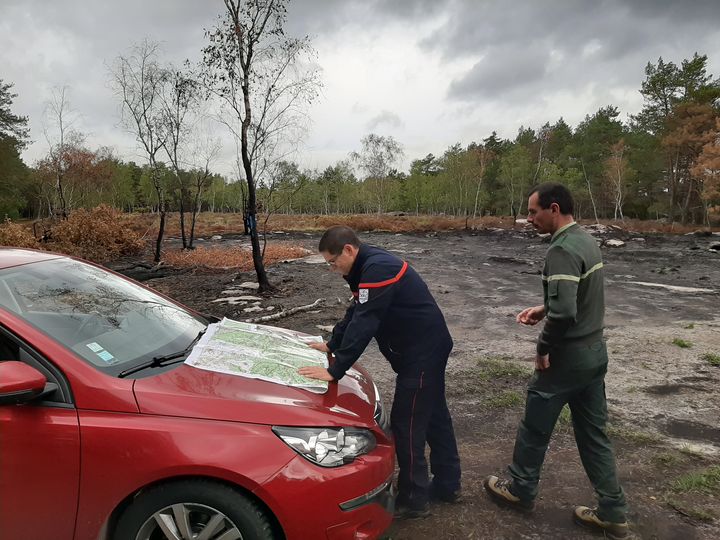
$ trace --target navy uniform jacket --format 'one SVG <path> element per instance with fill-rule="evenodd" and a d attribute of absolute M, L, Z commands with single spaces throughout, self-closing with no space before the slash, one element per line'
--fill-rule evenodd
<path fill-rule="evenodd" d="M 328 370 L 335 379 L 340 379 L 361 355 L 374 336 L 381 351 L 399 377 L 411 379 L 420 377 L 423 372 L 430 376 L 443 373 L 453 343 L 442 313 L 421 277 L 405 262 L 386 251 L 366 244 L 361 244 L 354 264 L 348 275 L 344 276 L 350 287 L 354 300 L 341 321 L 335 325 L 328 346 L 335 356 L 335 361 Z"/>

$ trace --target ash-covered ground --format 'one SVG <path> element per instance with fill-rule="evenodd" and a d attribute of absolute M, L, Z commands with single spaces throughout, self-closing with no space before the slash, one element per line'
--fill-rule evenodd
<path fill-rule="evenodd" d="M 720 367 L 712 363 L 720 351 L 720 250 L 710 249 L 720 243 L 720 236 L 639 235 L 614 229 L 596 231 L 604 253 L 606 282 L 606 336 L 611 357 L 606 383 L 610 414 L 610 433 L 615 443 L 619 472 L 631 506 L 632 529 L 637 538 L 720 538 L 720 487 L 687 489 L 675 482 L 692 473 L 720 474 Z M 418 234 L 362 233 L 362 240 L 392 251 L 412 265 L 422 274 L 446 316 L 455 344 L 448 368 L 448 396 L 463 463 L 463 501 L 454 505 L 433 505 L 430 519 L 395 523 L 387 534 L 393 539 L 446 538 L 583 538 L 592 536 L 572 523 L 573 505 L 593 503 L 594 498 L 575 449 L 569 417 L 561 418 L 546 459 L 539 502 L 533 515 L 524 517 L 495 506 L 483 493 L 482 480 L 488 474 L 503 473 L 511 457 L 515 432 L 524 407 L 524 389 L 530 375 L 537 328 L 521 327 L 513 317 L 523 308 L 542 303 L 541 267 L 548 240 L 527 229 Z M 267 323 L 321 335 L 341 317 L 349 299 L 347 285 L 316 256 L 271 266 L 268 274 L 277 291 L 264 295 L 238 285 L 254 281 L 254 274 L 204 269 L 170 273 L 146 283 L 201 312 L 243 320 L 309 304 L 323 298 L 321 307 Z M 394 374 L 373 345 L 359 361 L 372 372 L 388 404 L 392 401 Z M 315 250 L 319 234 L 275 233 L 270 236 Z M 246 243 L 243 237 L 225 237 L 221 243 Z M 623 240 L 622 247 L 610 247 L 608 240 Z"/>

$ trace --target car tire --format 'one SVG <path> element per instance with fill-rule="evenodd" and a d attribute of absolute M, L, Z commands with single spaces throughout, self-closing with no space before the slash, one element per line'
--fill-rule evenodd
<path fill-rule="evenodd" d="M 208 540 L 214 540 L 219 537 L 246 540 L 274 540 L 273 523 L 258 504 L 229 486 L 204 480 L 188 480 L 159 485 L 140 493 L 120 516 L 113 540 L 155 540 L 176 539 L 189 540 L 204 532 Z"/>

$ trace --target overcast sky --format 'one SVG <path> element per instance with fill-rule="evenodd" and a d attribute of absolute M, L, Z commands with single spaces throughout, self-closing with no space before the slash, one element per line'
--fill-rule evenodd
<path fill-rule="evenodd" d="M 323 91 L 309 112 L 312 123 L 303 145 L 293 158 L 305 168 L 324 168 L 360 148 L 360 138 L 371 132 L 395 137 L 405 148 L 405 170 L 411 161 L 432 152 L 439 156 L 449 145 L 483 140 L 495 129 L 501 137 L 513 138 L 521 125 L 537 128 L 562 116 L 572 126 L 608 103 L 619 107 L 623 119 L 641 109 L 642 101 L 639 91 L 647 62 L 662 58 L 678 63 L 697 52 L 708 55 L 710 72 L 720 76 L 720 0 L 513 0 L 294 0 L 290 6 L 287 30 L 292 36 L 310 35 L 322 69 Z M 13 84 L 16 97 L 12 112 L 29 116 L 33 142 L 23 155 L 30 165 L 47 152 L 42 119 L 53 88 L 68 85 L 71 105 L 78 116 L 76 127 L 86 134 L 89 147 L 111 146 L 122 159 L 143 161 L 132 136 L 119 125 L 118 101 L 109 88 L 108 64 L 146 37 L 162 43 L 166 61 L 199 60 L 205 29 L 211 28 L 223 8 L 222 0 L 0 0 L 0 80 Z M 217 168 L 230 174 L 232 146 L 228 144 Z"/>

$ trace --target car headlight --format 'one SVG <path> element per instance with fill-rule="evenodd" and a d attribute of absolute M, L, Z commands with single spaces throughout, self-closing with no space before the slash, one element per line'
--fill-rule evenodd
<path fill-rule="evenodd" d="M 376 447 L 376 438 L 369 430 L 352 428 L 306 428 L 275 426 L 271 429 L 291 448 L 310 461 L 324 467 L 336 467 L 352 462 L 356 457 L 368 453 Z"/>

